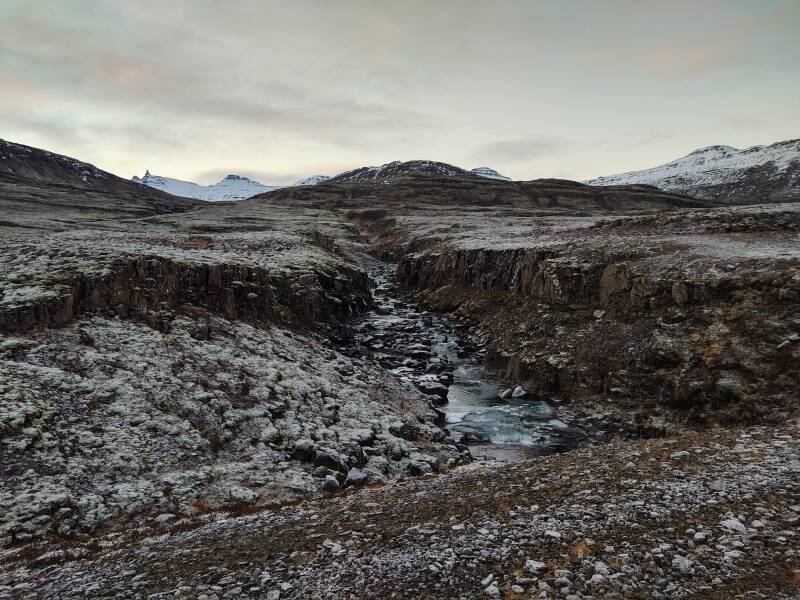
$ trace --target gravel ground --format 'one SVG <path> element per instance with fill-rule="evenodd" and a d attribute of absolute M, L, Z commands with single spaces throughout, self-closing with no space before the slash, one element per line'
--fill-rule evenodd
<path fill-rule="evenodd" d="M 622 442 L 509 464 L 475 463 L 444 475 L 427 476 L 246 515 L 210 514 L 199 520 L 180 522 L 163 531 L 137 530 L 95 539 L 86 544 L 54 545 L 41 557 L 30 548 L 6 549 L 0 560 L 0 597 L 253 598 L 629 598 L 797 598 L 800 591 L 800 553 L 796 544 L 800 519 L 800 459 L 797 420 L 781 426 L 689 433 L 672 438 Z"/>

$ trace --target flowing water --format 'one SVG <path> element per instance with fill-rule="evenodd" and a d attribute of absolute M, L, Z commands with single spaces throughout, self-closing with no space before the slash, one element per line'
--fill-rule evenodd
<path fill-rule="evenodd" d="M 529 396 L 503 399 L 499 395 L 510 387 L 482 365 L 485 352 L 466 323 L 461 323 L 450 314 L 429 312 L 417 306 L 414 293 L 397 285 L 394 278 L 394 265 L 388 265 L 371 273 L 375 286 L 373 293 L 375 308 L 355 321 L 351 346 L 359 353 L 371 356 L 384 367 L 413 382 L 428 393 L 443 414 L 444 426 L 456 441 L 468 445 L 473 455 L 506 460 L 515 460 L 527 455 L 564 451 L 585 443 L 586 435 L 581 429 L 569 425 L 551 404 L 543 399 Z"/>

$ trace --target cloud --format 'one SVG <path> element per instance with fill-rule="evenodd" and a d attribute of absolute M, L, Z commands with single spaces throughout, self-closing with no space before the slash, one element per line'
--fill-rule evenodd
<path fill-rule="evenodd" d="M 733 61 L 734 53 L 730 52 L 726 40 L 712 39 L 692 45 L 680 45 L 671 42 L 660 45 L 652 49 L 643 59 L 643 66 L 646 72 L 656 75 L 668 76 L 699 75 Z"/>
<path fill-rule="evenodd" d="M 0 108 L 15 108 L 19 106 L 23 106 L 30 107 L 45 104 L 47 100 L 46 96 L 35 86 L 15 76 L 0 73 L 0 102 Z"/>
<path fill-rule="evenodd" d="M 493 163 L 502 162 L 508 163 L 523 162 L 563 152 L 571 145 L 567 140 L 555 137 L 541 136 L 543 137 L 534 137 L 500 140 L 480 145 L 472 151 L 472 157 L 479 162 Z"/>
<path fill-rule="evenodd" d="M 146 169 L 189 180 L 212 179 L 234 171 L 270 183 L 283 183 L 311 174 L 333 174 L 356 166 L 424 156 L 464 165 L 488 165 L 515 176 L 546 175 L 570 169 L 578 173 L 675 155 L 675 149 L 713 143 L 719 139 L 741 146 L 795 129 L 800 118 L 796 108 L 799 1 L 795 0 L 680 0 L 664 3 L 578 1 L 579 10 L 557 2 L 450 0 L 405 2 L 242 0 L 224 4 L 210 0 L 72 0 L 0 0 L 0 135 L 81 158 L 126 176 Z M 735 77 L 703 77 L 689 85 L 675 85 L 674 80 L 719 72 L 735 67 Z M 753 128 L 719 121 L 733 116 L 764 121 Z M 651 136 L 653 127 L 670 133 L 675 139 Z"/>
<path fill-rule="evenodd" d="M 726 117 L 721 120 L 721 126 L 725 129 L 740 131 L 742 130 L 747 131 L 756 130 L 764 126 L 764 122 L 759 119 L 749 117 L 735 116 L 729 116 L 731 117 Z"/>
<path fill-rule="evenodd" d="M 409 139 L 414 129 L 418 132 L 435 127 L 435 119 L 419 110 L 381 101 L 360 99 L 356 94 L 346 95 L 311 82 L 280 80 L 266 72 L 250 72 L 244 67 L 259 62 L 258 57 L 237 56 L 238 46 L 227 48 L 225 44 L 209 49 L 207 40 L 195 40 L 197 52 L 183 51 L 190 57 L 158 56 L 159 49 L 134 47 L 109 48 L 108 42 L 98 43 L 96 36 L 79 34 L 60 23 L 32 22 L 25 16 L 15 21 L 10 19 L 0 27 L 0 71 L 16 71 L 16 80 L 23 84 L 25 77 L 46 81 L 50 99 L 81 102 L 91 114 L 91 104 L 101 105 L 106 112 L 115 109 L 138 113 L 169 128 L 191 121 L 217 129 L 221 133 L 249 128 L 285 132 L 340 146 L 352 145 L 356 141 L 366 147 L 394 139 Z"/>
<path fill-rule="evenodd" d="M 733 65 L 739 64 L 743 56 L 748 55 L 757 37 L 767 32 L 774 31 L 790 13 L 791 7 L 780 5 L 764 11 L 746 14 L 727 24 L 702 29 L 695 39 L 687 39 L 679 33 L 652 47 L 644 53 L 641 59 L 641 65 L 644 71 L 652 75 L 667 77 L 698 76 Z"/>

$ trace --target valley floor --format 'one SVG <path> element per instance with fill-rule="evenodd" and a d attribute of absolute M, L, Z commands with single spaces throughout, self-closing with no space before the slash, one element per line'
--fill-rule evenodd
<path fill-rule="evenodd" d="M 59 208 L 69 196 L 40 196 L 53 210 L 43 210 L 24 198 L 0 199 L 9 216 L 0 229 L 0 598 L 88 598 L 444 599 L 797 598 L 800 594 L 800 471 L 797 358 L 800 354 L 800 206 L 678 210 L 691 201 L 647 189 L 590 191 L 556 182 L 522 186 L 510 197 L 508 187 L 431 178 L 400 185 L 322 186 L 178 213 L 116 220 L 85 204 Z M 455 367 L 470 354 L 450 344 L 467 329 L 475 358 L 485 355 L 503 384 L 545 399 L 557 420 L 521 419 L 551 442 L 572 420 L 597 441 L 567 453 L 506 463 L 472 460 L 457 433 L 457 391 L 470 385 Z M 397 282 L 420 292 L 419 300 L 369 288 L 367 271 L 376 266 L 375 253 L 398 259 Z M 443 430 L 441 403 L 453 385 L 450 432 Z M 373 310 L 362 329 L 343 334 L 355 316 Z M 661 437 L 623 441 L 613 436 L 620 431 Z M 479 434 L 484 423 L 473 415 L 467 433 Z"/>
<path fill-rule="evenodd" d="M 87 544 L 61 544 L 39 557 L 25 550 L 6 550 L 0 564 L 0 597 L 237 598 L 571 598 L 797 598 L 800 581 L 800 554 L 797 541 L 800 522 L 800 423 L 792 420 L 781 427 L 707 431 L 663 439 L 611 444 L 512 464 L 475 463 L 453 471 L 239 516 L 217 514 L 180 522 L 158 532 L 131 531 L 103 536 Z"/>

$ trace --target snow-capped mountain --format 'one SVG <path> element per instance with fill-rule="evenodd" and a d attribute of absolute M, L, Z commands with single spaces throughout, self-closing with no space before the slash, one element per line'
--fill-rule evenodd
<path fill-rule="evenodd" d="M 234 201 L 277 189 L 282 186 L 268 186 L 242 176 L 231 174 L 216 184 L 204 186 L 191 182 L 154 175 L 147 171 L 143 177 L 133 176 L 132 181 L 158 189 L 173 195 L 210 201 Z"/>
<path fill-rule="evenodd" d="M 479 167 L 470 170 L 470 172 L 481 177 L 492 179 L 495 179 L 507 181 L 511 181 L 511 178 L 505 176 L 500 174 L 496 170 L 486 167 Z"/>
<path fill-rule="evenodd" d="M 420 160 L 396 161 L 379 166 L 363 167 L 342 173 L 328 180 L 332 183 L 358 182 L 363 183 L 389 183 L 397 179 L 415 175 L 453 176 L 475 176 L 496 179 L 507 179 L 493 170 L 485 167 L 469 171 L 453 165 L 436 161 Z"/>
<path fill-rule="evenodd" d="M 364 167 L 342 173 L 333 177 L 325 175 L 316 175 L 302 179 L 289 186 L 279 186 L 265 185 L 245 177 L 237 175 L 230 175 L 216 184 L 204 186 L 192 182 L 150 174 L 148 170 L 143 177 L 133 176 L 132 181 L 178 196 L 209 201 L 232 201 L 246 198 L 285 187 L 311 186 L 330 181 L 335 183 L 354 182 L 376 182 L 387 183 L 395 179 L 414 174 L 454 176 L 476 176 L 484 178 L 510 181 L 510 179 L 487 167 L 481 167 L 468 171 L 446 163 L 431 161 L 416 160 L 404 162 L 397 161 L 377 167 Z"/>
<path fill-rule="evenodd" d="M 779 142 L 768 146 L 755 146 L 742 150 L 727 146 L 712 146 L 697 150 L 684 157 L 654 168 L 602 177 L 585 182 L 592 185 L 649 184 L 670 191 L 678 192 L 697 197 L 713 199 L 739 204 L 771 202 L 800 201 L 800 139 Z"/>
<path fill-rule="evenodd" d="M 396 179 L 412 175 L 421 175 L 458 176 L 469 175 L 468 171 L 448 164 L 434 161 L 417 160 L 403 162 L 396 161 L 379 166 L 363 167 L 342 173 L 330 179 L 331 183 L 357 182 L 362 183 L 388 183 Z"/>
<path fill-rule="evenodd" d="M 317 185 L 325 182 L 331 179 L 331 176 L 323 175 L 316 175 L 301 180 L 294 183 L 292 187 L 303 186 L 308 186 Z"/>

